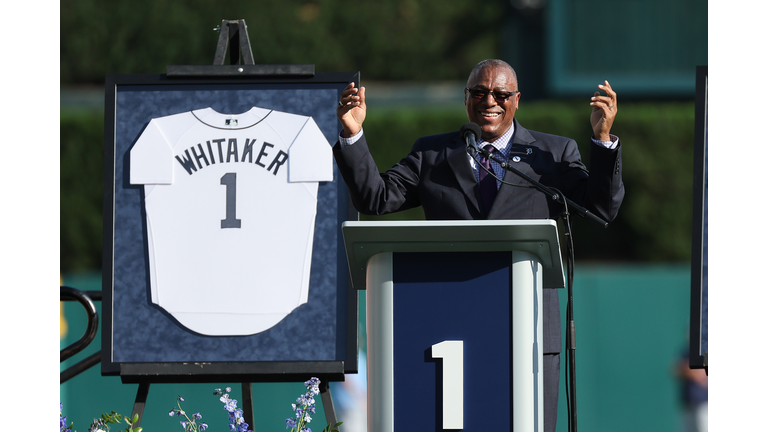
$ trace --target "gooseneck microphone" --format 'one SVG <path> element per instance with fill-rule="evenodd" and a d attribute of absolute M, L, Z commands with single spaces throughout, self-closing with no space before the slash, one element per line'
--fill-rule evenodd
<path fill-rule="evenodd" d="M 479 148 L 477 146 L 477 140 L 481 134 L 481 130 L 480 126 L 472 122 L 468 122 L 462 126 L 460 130 L 460 134 L 467 146 L 467 150 L 471 156 L 479 151 Z"/>

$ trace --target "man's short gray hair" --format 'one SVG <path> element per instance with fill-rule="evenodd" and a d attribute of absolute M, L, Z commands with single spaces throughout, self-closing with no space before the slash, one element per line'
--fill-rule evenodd
<path fill-rule="evenodd" d="M 498 59 L 487 59 L 480 62 L 476 65 L 474 67 L 470 73 L 468 79 L 468 83 L 476 73 L 487 68 L 503 68 L 508 70 L 513 76 L 517 83 L 517 78 L 515 70 L 506 62 L 502 60 Z"/>

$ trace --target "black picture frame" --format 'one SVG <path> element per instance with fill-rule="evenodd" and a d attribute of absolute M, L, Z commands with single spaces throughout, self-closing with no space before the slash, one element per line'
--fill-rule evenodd
<path fill-rule="evenodd" d="M 696 73 L 695 121 L 694 150 L 694 168 L 692 230 L 691 279 L 690 329 L 689 340 L 690 344 L 689 355 L 689 366 L 694 369 L 708 368 L 708 211 L 708 166 L 707 162 L 708 152 L 708 66 L 697 66 Z"/>
<path fill-rule="evenodd" d="M 325 381 L 343 381 L 343 374 L 358 373 L 357 292 L 350 285 L 341 227 L 342 221 L 357 220 L 357 213 L 349 202 L 347 188 L 334 166 L 334 182 L 320 183 L 314 248 L 323 247 L 324 262 L 316 266 L 316 256 L 313 250 L 312 274 L 323 273 L 317 289 L 311 279 L 309 301 L 295 310 L 285 320 L 269 330 L 250 336 L 216 337 L 200 335 L 186 329 L 147 298 L 146 253 L 146 230 L 137 229 L 136 222 L 142 219 L 143 205 L 136 205 L 142 189 L 127 181 L 128 163 L 126 153 L 151 118 L 210 107 L 219 112 L 237 114 L 255 106 L 313 117 L 330 144 L 335 143 L 340 127 L 334 111 L 341 92 L 352 81 L 359 87 L 359 72 L 330 72 L 299 76 L 213 76 L 107 75 L 105 86 L 105 147 L 104 178 L 102 375 L 119 375 L 124 382 L 297 382 L 314 375 Z M 296 327 L 299 319 L 288 320 L 295 314 L 304 314 L 305 328 Z M 324 293 L 321 300 L 313 300 L 313 290 Z M 139 257 L 138 244 L 142 242 L 143 263 Z M 311 334 L 322 330 L 322 337 Z"/>

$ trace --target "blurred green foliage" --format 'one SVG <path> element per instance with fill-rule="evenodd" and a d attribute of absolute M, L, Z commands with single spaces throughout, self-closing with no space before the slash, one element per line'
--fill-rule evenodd
<path fill-rule="evenodd" d="M 319 71 L 362 70 L 366 80 L 443 80 L 466 79 L 466 74 L 480 59 L 498 56 L 501 35 L 498 29 L 504 15 L 505 1 L 482 2 L 427 0 L 404 0 L 370 3 L 327 0 L 232 0 L 225 2 L 213 0 L 118 0 L 107 2 L 96 0 L 62 0 L 60 15 L 60 79 L 62 85 L 103 82 L 105 74 L 165 73 L 167 65 L 203 65 L 212 63 L 219 33 L 213 30 L 225 19 L 245 19 L 256 64 L 314 64 Z M 484 25 L 468 27 L 465 22 L 480 22 Z"/>
<path fill-rule="evenodd" d="M 258 1 L 170 0 L 62 0 L 60 10 L 60 82 L 64 88 L 82 85 L 100 85 L 107 74 L 165 73 L 167 65 L 199 65 L 212 64 L 222 19 L 245 19 L 256 64 L 314 64 L 317 71 L 361 71 L 363 82 L 404 81 L 420 82 L 465 81 L 468 71 L 481 59 L 499 57 L 502 52 L 519 62 L 539 50 L 534 35 L 522 30 L 515 40 L 511 27 L 522 23 L 542 25 L 533 14 L 513 12 L 507 0 L 485 2 L 425 0 L 395 0 L 387 2 L 347 2 L 336 0 L 262 0 Z M 573 224 L 577 259 L 590 260 L 688 261 L 690 252 L 694 102 L 628 100 L 620 94 L 620 112 L 613 131 L 622 138 L 627 194 L 618 218 L 605 230 L 577 217 Z M 104 118 L 102 110 L 61 107 L 61 271 L 101 268 Z M 370 109 L 365 126 L 378 167 L 384 171 L 403 157 L 418 137 L 457 129 L 467 120 L 462 104 L 439 106 L 383 106 Z M 526 128 L 576 138 L 588 163 L 589 107 L 586 102 L 523 100 L 516 116 Z M 379 219 L 423 219 L 421 208 Z"/>
<path fill-rule="evenodd" d="M 626 196 L 618 217 L 606 230 L 576 216 L 573 224 L 576 258 L 582 260 L 633 260 L 663 262 L 675 261 L 684 262 L 690 260 L 693 164 L 694 108 L 693 102 L 621 102 L 614 131 L 622 139 Z M 61 267 L 64 272 L 100 268 L 101 261 L 104 117 L 101 110 L 61 110 Z M 407 154 L 413 142 L 420 136 L 456 130 L 467 121 L 462 105 L 446 107 L 418 107 L 369 110 L 365 125 L 372 152 L 381 171 L 387 169 Z M 516 116 L 526 128 L 572 137 L 578 141 L 586 164 L 589 156 L 588 144 L 591 133 L 589 122 L 590 107 L 587 102 L 555 101 L 535 101 L 521 104 Z M 422 209 L 414 209 L 407 212 L 370 219 L 423 219 Z"/>
<path fill-rule="evenodd" d="M 61 110 L 60 127 L 60 264 L 62 273 L 77 270 L 101 269 L 103 197 L 104 144 L 104 116 L 102 110 Z"/>
<path fill-rule="evenodd" d="M 578 217 L 574 218 L 573 228 L 577 260 L 634 260 L 664 262 L 671 261 L 684 262 L 690 260 L 693 181 L 694 108 L 693 102 L 628 102 L 621 104 L 613 132 L 621 137 L 626 195 L 618 217 L 605 229 Z M 420 136 L 456 130 L 467 121 L 463 106 L 439 109 L 402 109 L 369 113 L 365 126 L 371 149 L 381 171 L 387 169 L 406 155 L 412 143 Z M 592 133 L 589 118 L 591 108 L 587 102 L 561 101 L 522 102 L 516 116 L 525 128 L 571 137 L 577 140 L 585 163 L 589 163 L 589 140 Z M 380 217 L 362 217 L 369 220 L 396 219 L 424 219 L 420 208 L 399 214 Z"/>

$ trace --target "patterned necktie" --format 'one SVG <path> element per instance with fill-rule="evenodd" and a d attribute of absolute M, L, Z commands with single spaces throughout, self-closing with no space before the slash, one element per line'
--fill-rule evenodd
<path fill-rule="evenodd" d="M 479 171 L 479 183 L 480 191 L 484 207 L 487 215 L 490 211 L 492 205 L 497 193 L 496 183 L 496 179 L 480 166 Z M 490 160 L 484 157 L 481 157 L 479 163 L 489 171 L 493 172 L 490 164 Z M 491 154 L 496 149 L 490 144 L 483 148 Z"/>

